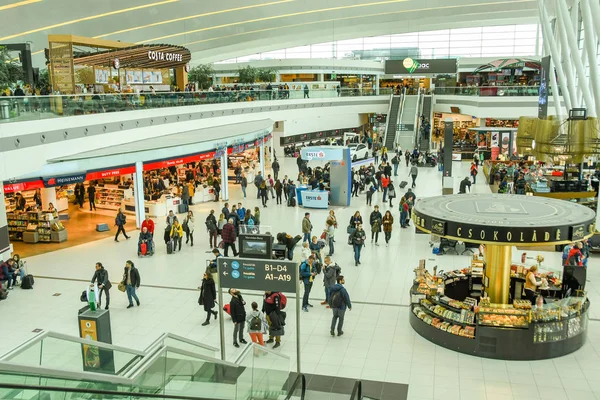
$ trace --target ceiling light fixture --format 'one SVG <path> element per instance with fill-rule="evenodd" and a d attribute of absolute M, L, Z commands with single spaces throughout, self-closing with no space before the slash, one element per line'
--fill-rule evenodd
<path fill-rule="evenodd" d="M 374 6 L 405 2 L 410 0 L 385 0 L 383 1 L 357 4 L 345 6 L 331 7 L 313 10 L 302 11 L 298 12 L 271 16 L 248 20 L 208 27 L 163 36 L 137 42 L 136 44 L 148 43 L 170 38 L 182 36 L 188 34 L 202 32 L 222 28 L 241 25 L 245 24 L 265 21 L 283 18 L 293 17 L 302 15 L 306 15 L 325 12 Z"/>
<path fill-rule="evenodd" d="M 99 14 L 94 15 L 64 22 L 46 26 L 15 34 L 3 37 L 0 37 L 0 42 L 22 36 L 31 34 L 56 28 L 70 25 L 81 22 L 88 21 L 105 17 L 138 10 L 167 4 L 180 1 L 178 0 L 163 0 L 158 2 L 122 9 Z M 40 0 L 31 0 L 28 2 L 38 1 L 42 1 Z"/>
<path fill-rule="evenodd" d="M 5 10 L 19 7 L 35 3 L 43 1 L 41 0 L 25 0 L 19 2 L 0 6 L 0 11 L 4 11 Z"/>
<path fill-rule="evenodd" d="M 157 26 L 198 18 L 238 11 L 274 5 L 291 2 L 296 0 L 280 0 L 272 2 L 239 7 L 235 8 L 228 9 L 209 12 L 168 20 L 153 23 L 130 28 L 124 29 L 117 31 L 96 36 L 93 38 L 102 38 L 113 35 L 120 34 L 133 31 Z"/>

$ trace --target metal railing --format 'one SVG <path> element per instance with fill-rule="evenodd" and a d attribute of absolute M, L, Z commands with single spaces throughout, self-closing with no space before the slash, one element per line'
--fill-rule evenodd
<path fill-rule="evenodd" d="M 362 400 L 363 395 L 362 394 L 362 382 L 359 380 L 356 381 L 351 394 L 350 400 Z"/>
<path fill-rule="evenodd" d="M 539 86 L 462 86 L 457 87 L 436 87 L 433 94 L 441 95 L 479 96 L 482 97 L 493 96 L 501 97 L 520 96 L 539 96 Z"/>
<path fill-rule="evenodd" d="M 263 101 L 280 101 L 304 99 L 315 99 L 345 97 L 358 97 L 382 95 L 387 95 L 391 94 L 391 89 L 355 89 L 343 88 L 338 91 L 334 89 L 314 89 L 306 91 L 302 89 L 290 89 L 256 90 L 250 89 L 211 91 L 183 92 L 161 92 L 154 94 L 149 92 L 131 93 L 54 95 L 42 96 L 4 96 L 0 97 L 0 123 L 47 119 L 65 116 L 73 116 L 171 107 L 198 106 L 214 104 Z"/>

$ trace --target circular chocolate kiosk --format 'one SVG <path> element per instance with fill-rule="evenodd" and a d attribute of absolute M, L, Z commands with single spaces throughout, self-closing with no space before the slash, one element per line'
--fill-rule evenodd
<path fill-rule="evenodd" d="M 417 229 L 440 238 L 440 245 L 456 249 L 456 243 L 464 242 L 467 248 L 477 248 L 471 261 L 463 269 L 451 271 L 426 271 L 424 259 L 415 270 L 415 277 L 411 292 L 410 324 L 416 332 L 433 343 L 462 353 L 489 358 L 508 360 L 538 360 L 561 356 L 579 349 L 586 340 L 589 302 L 585 294 L 585 278 L 586 268 L 578 266 L 554 266 L 555 271 L 542 274 L 542 297 L 538 296 L 533 305 L 522 296 L 524 279 L 531 265 L 520 265 L 512 262 L 512 246 L 554 246 L 580 241 L 591 236 L 595 231 L 595 213 L 587 207 L 565 201 L 532 196 L 497 194 L 458 194 L 421 199 L 414 207 L 412 219 Z M 541 270 L 543 259 L 539 256 L 537 261 Z M 522 264 L 526 261 L 523 253 Z"/>

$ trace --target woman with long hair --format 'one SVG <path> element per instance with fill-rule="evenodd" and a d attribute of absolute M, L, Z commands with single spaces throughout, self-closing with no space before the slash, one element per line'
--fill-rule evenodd
<path fill-rule="evenodd" d="M 212 309 L 215 307 L 216 293 L 216 288 L 214 280 L 211 273 L 207 271 L 204 274 L 200 288 L 200 296 L 198 300 L 199 305 L 202 305 L 207 314 L 206 321 L 201 325 L 206 327 L 210 322 L 210 317 L 213 316 L 216 321 L 218 313 Z"/>

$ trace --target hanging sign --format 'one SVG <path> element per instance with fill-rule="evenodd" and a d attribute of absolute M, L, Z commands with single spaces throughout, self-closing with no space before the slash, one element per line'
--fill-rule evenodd
<path fill-rule="evenodd" d="M 115 168 L 107 170 L 88 172 L 85 176 L 85 180 L 99 180 L 112 177 L 135 173 L 135 166 L 124 166 L 126 167 Z"/>
<path fill-rule="evenodd" d="M 40 179 L 36 180 L 23 182 L 13 183 L 7 183 L 3 185 L 4 193 L 13 193 L 22 191 L 33 190 L 44 187 L 44 182 Z"/>
<path fill-rule="evenodd" d="M 86 179 L 86 173 L 85 172 L 74 175 L 64 176 L 45 178 L 43 178 L 43 182 L 45 187 L 52 187 L 84 182 Z"/>

